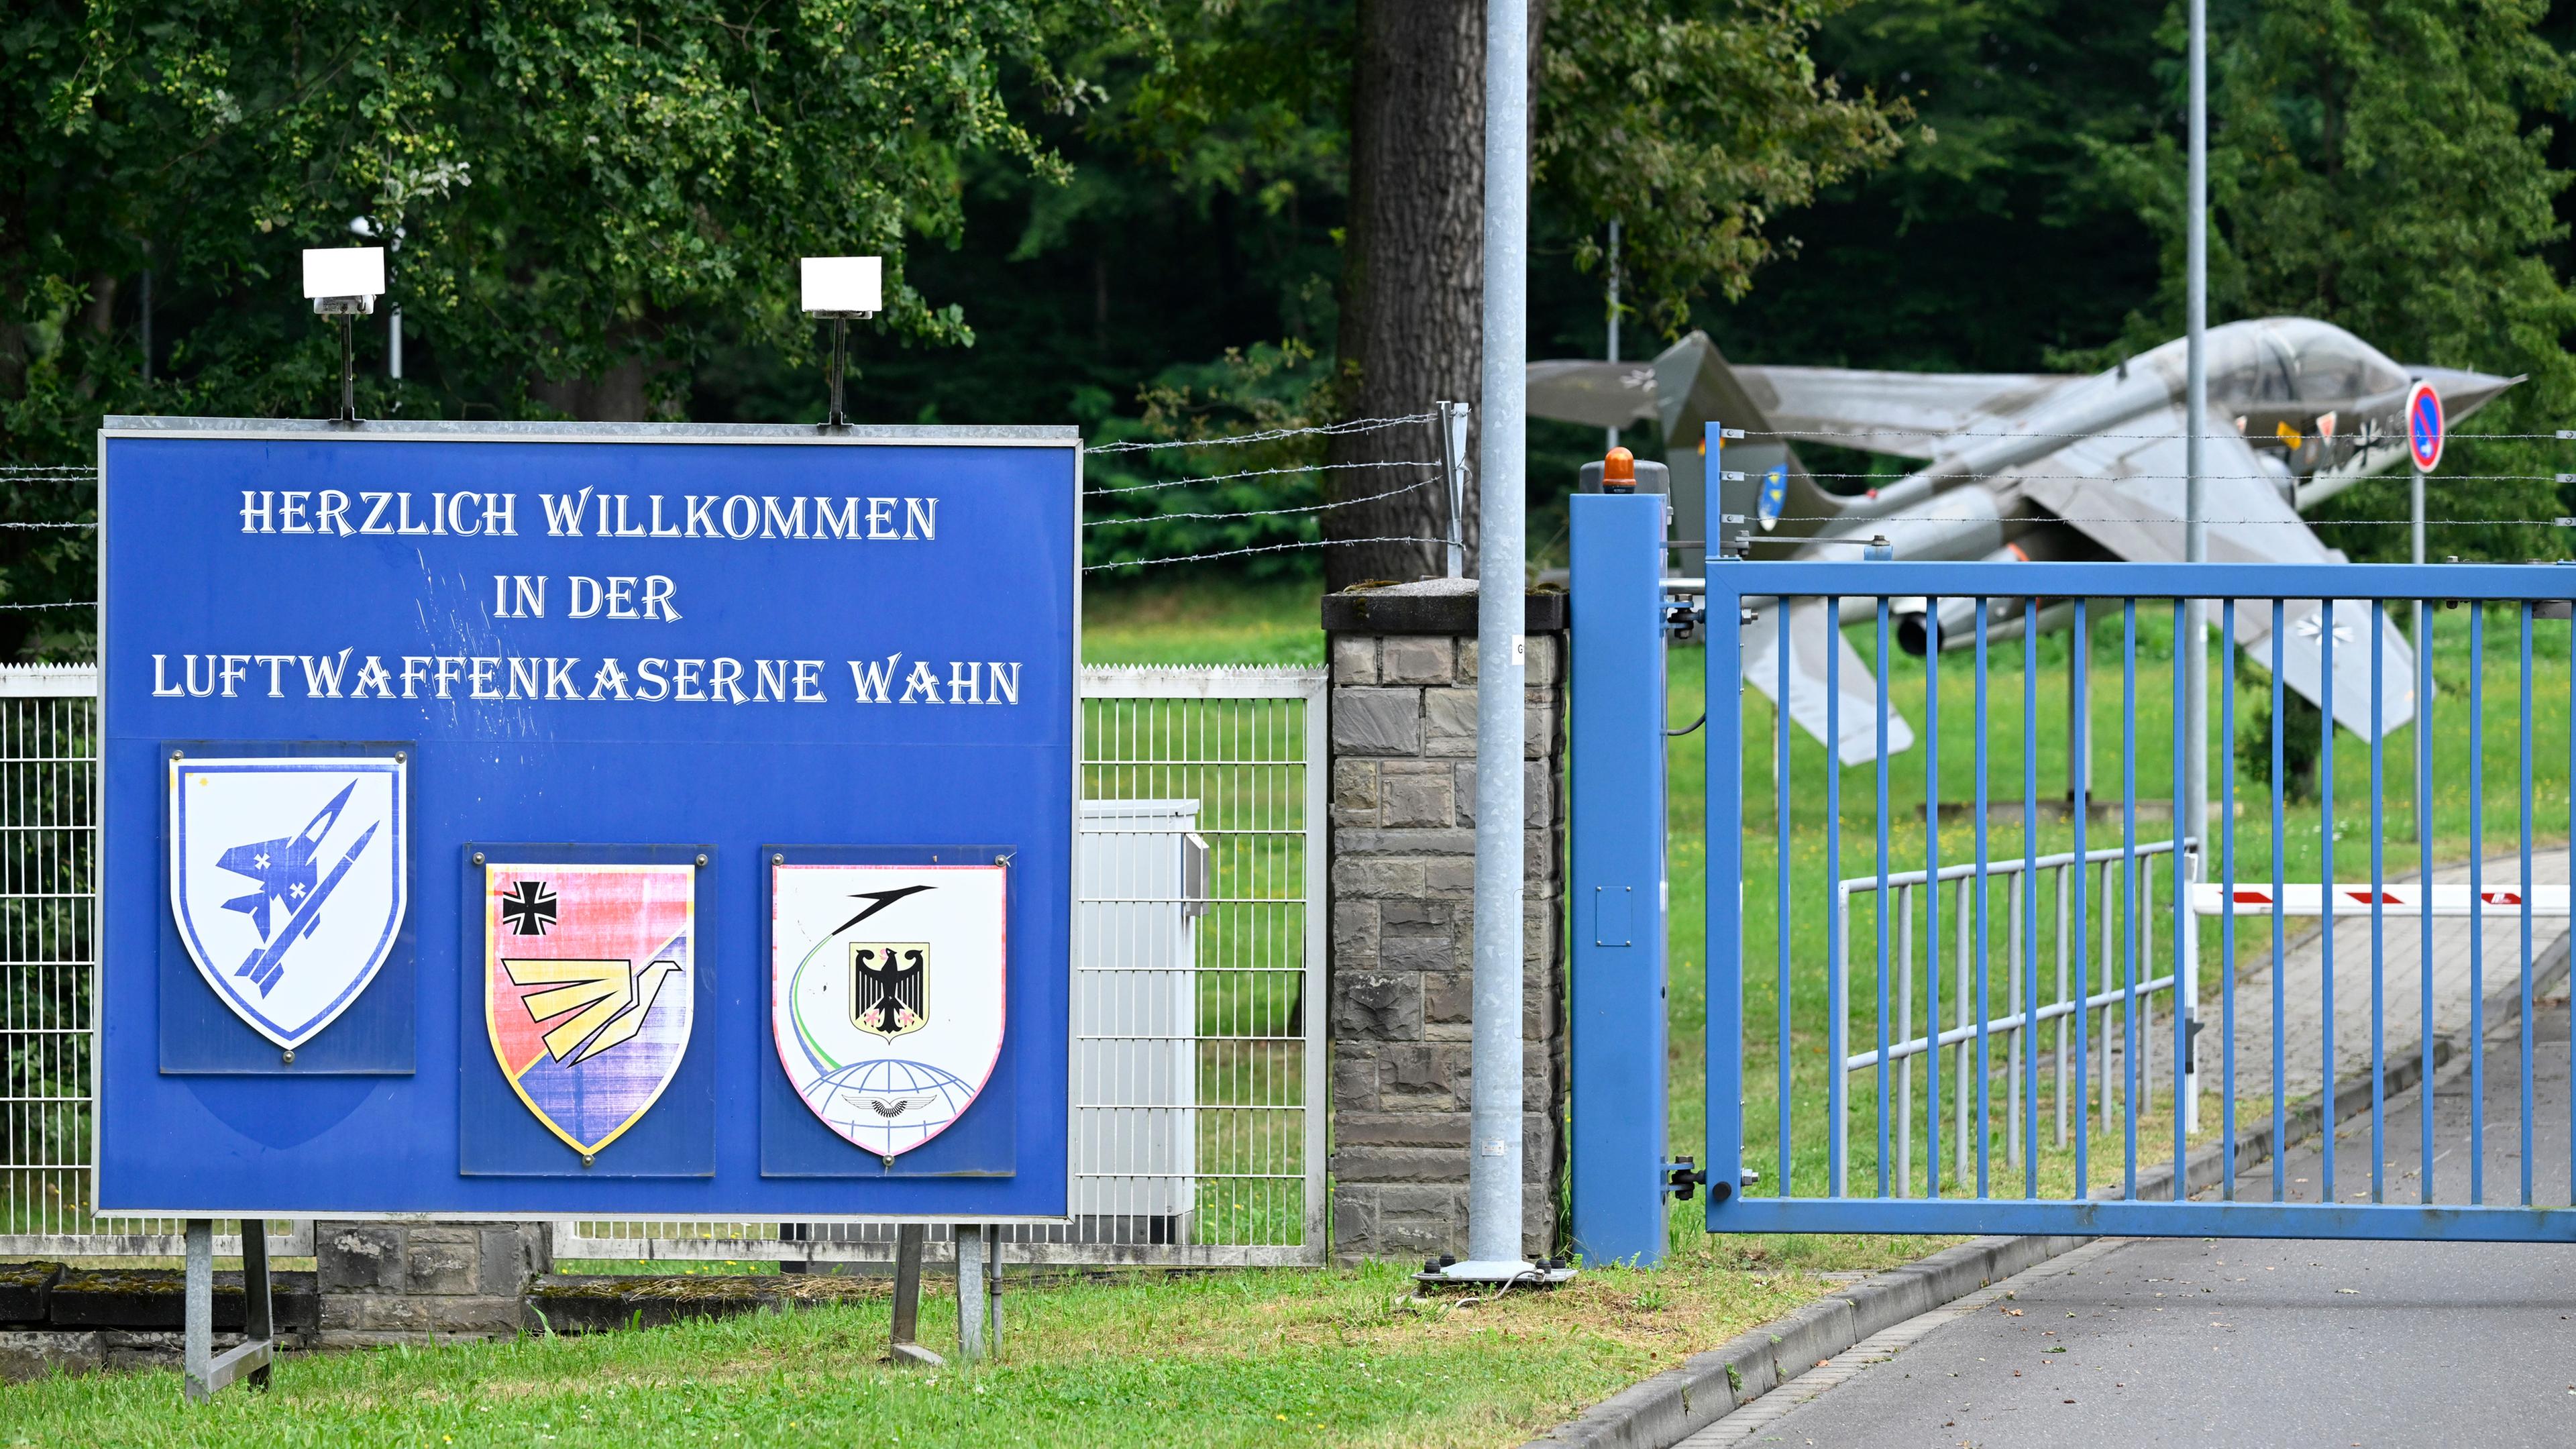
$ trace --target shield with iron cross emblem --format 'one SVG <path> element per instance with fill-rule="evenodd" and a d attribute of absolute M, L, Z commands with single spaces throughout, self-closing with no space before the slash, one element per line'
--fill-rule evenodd
<path fill-rule="evenodd" d="M 484 867 L 483 911 L 487 1031 L 506 1080 L 528 1111 L 587 1163 L 645 1116 L 675 1077 L 690 1043 L 696 993 L 696 871 L 686 864 L 495 864 Z"/>

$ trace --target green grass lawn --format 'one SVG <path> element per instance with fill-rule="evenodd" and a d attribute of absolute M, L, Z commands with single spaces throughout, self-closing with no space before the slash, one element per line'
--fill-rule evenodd
<path fill-rule="evenodd" d="M 1912 1244 L 1798 1243 L 1783 1257 L 1753 1244 L 1704 1245 L 1661 1273 L 1600 1270 L 1563 1289 L 1469 1304 L 1418 1302 L 1398 1267 L 1148 1276 L 1010 1293 L 1002 1359 L 971 1371 L 930 1373 L 881 1367 L 890 1311 L 883 1298 L 766 1316 L 591 1337 L 290 1357 L 266 1396 L 230 1389 L 209 1406 L 185 1406 L 172 1373 L 58 1379 L 0 1389 L 0 1443 L 128 1446 L 555 1445 L 772 1444 L 959 1445 L 1505 1445 L 1519 1442 L 1621 1387 L 1828 1290 L 1811 1265 L 1892 1265 L 1914 1251 Z M 926 1300 L 920 1336 L 935 1345 L 954 1333 L 945 1304 Z"/>
<path fill-rule="evenodd" d="M 1320 624 L 1320 585 L 1275 583 L 1234 586 L 1160 582 L 1092 589 L 1084 599 L 1083 658 L 1090 664 L 1153 664 L 1316 665 L 1324 662 L 1324 638 Z"/>

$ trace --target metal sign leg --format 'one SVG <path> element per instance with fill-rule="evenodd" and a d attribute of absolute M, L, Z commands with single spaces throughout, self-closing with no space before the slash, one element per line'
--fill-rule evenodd
<path fill-rule="evenodd" d="M 978 1225 L 959 1225 L 954 1229 L 957 1276 L 958 1324 L 958 1358 L 970 1364 L 986 1357 L 988 1352 L 985 1317 L 988 1305 L 985 1287 L 985 1229 Z"/>
<path fill-rule="evenodd" d="M 897 1229 L 894 1296 L 889 1361 L 898 1364 L 920 1364 L 932 1367 L 944 1367 L 945 1359 L 916 1343 L 925 1229 L 921 1224 L 901 1224 Z"/>
<path fill-rule="evenodd" d="M 185 1397 L 192 1402 L 205 1402 L 225 1386 L 242 1379 L 263 1390 L 269 1386 L 275 1335 L 264 1219 L 242 1221 L 245 1302 L 245 1341 L 220 1355 L 213 1354 L 213 1219 L 188 1219 L 185 1228 L 183 1359 Z"/>
<path fill-rule="evenodd" d="M 994 1227 L 986 1230 L 989 1253 L 987 1263 L 986 1282 L 988 1306 L 988 1353 L 997 1358 L 1003 1349 L 1003 1288 L 1002 1273 L 1004 1254 L 1002 1228 Z"/>

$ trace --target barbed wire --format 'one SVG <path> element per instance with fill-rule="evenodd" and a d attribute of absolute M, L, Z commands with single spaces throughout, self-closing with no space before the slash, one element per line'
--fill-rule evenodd
<path fill-rule="evenodd" d="M 2124 473 L 2115 476 L 2095 473 L 2064 474 L 1996 471 L 1942 474 L 1940 481 L 2064 481 L 2087 482 L 2188 481 L 2190 475 L 2182 473 L 2166 474 Z M 2531 481 L 2576 484 L 2576 474 L 2522 475 L 2483 475 L 2436 473 L 2427 475 L 2428 482 L 2504 481 Z M 1805 475 L 1812 479 L 1874 480 L 1887 485 L 1902 482 L 1913 474 L 1830 472 L 1810 472 Z M 2276 488 L 2279 474 L 2224 474 L 2203 472 L 2201 479 L 2209 483 L 2248 482 Z M 1748 475 L 1728 469 L 1727 481 L 1744 481 Z M 2351 481 L 2364 481 L 2359 475 Z"/>
<path fill-rule="evenodd" d="M 0 530 L 95 530 L 98 525 L 94 522 L 0 521 Z"/>
<path fill-rule="evenodd" d="M 1427 544 L 1442 547 L 1448 546 L 1449 540 L 1436 538 L 1390 537 L 1312 540 L 1242 548 L 1208 553 L 1088 565 L 1082 570 L 1085 574 L 1123 568 L 1138 568 L 1213 560 L 1297 549 L 1389 543 Z"/>
<path fill-rule="evenodd" d="M 1440 480 L 1435 473 L 1398 488 L 1375 494 L 1314 504 L 1273 509 L 1220 513 L 1164 513 L 1092 520 L 1084 522 L 1084 528 L 1147 524 L 1179 520 L 1225 520 L 1305 514 L 1378 501 L 1416 491 Z"/>
<path fill-rule="evenodd" d="M 1086 496 L 1110 496 L 1278 475 L 1358 469 L 1414 467 L 1442 467 L 1436 460 L 1392 460 L 1316 464 L 1252 470 L 1234 473 L 1181 478 L 1125 487 L 1086 490 Z"/>
<path fill-rule="evenodd" d="M 1781 516 L 1774 523 L 1843 523 L 1864 526 L 1885 522 L 1900 523 L 2082 523 L 2183 526 L 2185 520 L 2177 516 L 2150 518 L 2073 518 L 2054 515 L 1991 519 L 1952 515 L 1902 515 L 1838 514 Z M 2314 528 L 2320 526 L 2373 526 L 2412 527 L 2414 519 L 2275 518 L 2257 519 L 2203 519 L 2203 525 L 2224 527 L 2267 526 Z M 2503 526 L 2576 527 L 2576 517 L 2561 516 L 2547 519 L 2491 518 L 2425 519 L 2427 527 Z M 1745 514 L 1721 514 L 1721 523 L 1732 526 L 1747 523 Z M 1858 531 L 1836 537 L 1858 540 Z"/>
<path fill-rule="evenodd" d="M 0 603 L 0 610 L 16 611 L 76 608 L 93 609 L 97 608 L 97 601 L 69 601 L 46 603 Z"/>
<path fill-rule="evenodd" d="M 1431 422 L 1437 415 L 1426 413 L 1393 417 L 1354 419 L 1325 425 L 1271 429 L 1216 438 L 1149 441 L 1128 441 L 1086 446 L 1085 454 L 1102 454 L 1169 449 L 1242 445 L 1308 435 L 1337 436 Z"/>
<path fill-rule="evenodd" d="M 2182 437 L 2180 430 L 2142 435 L 2094 431 L 2062 432 L 2034 430 L 1984 431 L 1951 431 L 1932 428 L 1873 427 L 1852 429 L 1816 428 L 1792 430 L 1726 429 L 1728 441 L 1763 438 L 1793 441 L 1837 437 L 1888 437 L 1920 440 L 1985 439 L 2164 441 Z M 2561 429 L 2546 433 L 2445 433 L 2446 442 L 2519 440 L 2576 441 L 2576 429 Z M 2391 434 L 2363 446 L 2402 449 L 2406 443 L 2402 435 Z M 2261 434 L 2242 435 L 2250 442 L 2265 440 Z"/>

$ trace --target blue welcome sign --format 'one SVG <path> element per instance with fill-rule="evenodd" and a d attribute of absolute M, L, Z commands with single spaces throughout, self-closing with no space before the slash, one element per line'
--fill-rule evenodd
<path fill-rule="evenodd" d="M 96 1210 L 131 1215 L 1061 1219 L 1068 1205 L 1069 965 L 1076 779 L 1080 446 L 1073 429 L 360 424 L 113 418 L 101 433 L 102 827 Z"/>

